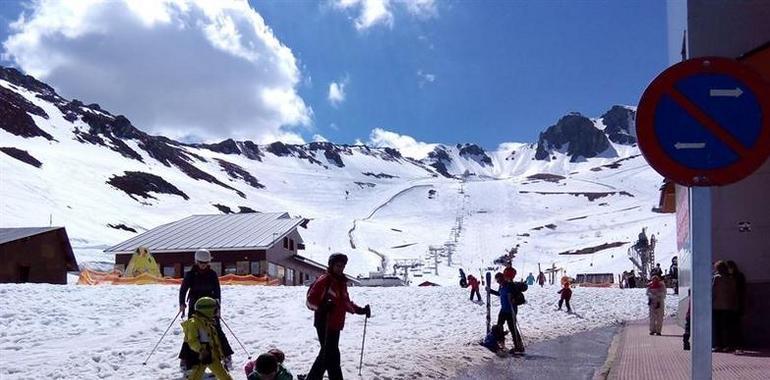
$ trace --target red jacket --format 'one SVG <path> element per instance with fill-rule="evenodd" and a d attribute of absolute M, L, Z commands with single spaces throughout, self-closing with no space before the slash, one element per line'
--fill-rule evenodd
<path fill-rule="evenodd" d="M 327 273 L 318 278 L 311 286 L 308 292 L 306 304 L 310 309 L 315 311 L 314 327 L 322 327 L 325 323 L 328 330 L 339 331 L 343 329 L 345 320 L 345 313 L 360 313 L 362 309 L 349 299 L 347 287 L 347 279 L 344 277 L 340 278 L 331 274 Z"/>
<path fill-rule="evenodd" d="M 471 285 L 472 290 L 478 290 L 479 288 L 480 283 L 479 282 L 474 276 L 471 275 L 467 277 L 467 280 L 470 287 Z"/>
<path fill-rule="evenodd" d="M 567 300 L 568 301 L 570 300 L 572 295 L 572 291 L 571 288 L 567 287 L 564 287 L 556 293 L 561 293 L 561 299 Z"/>

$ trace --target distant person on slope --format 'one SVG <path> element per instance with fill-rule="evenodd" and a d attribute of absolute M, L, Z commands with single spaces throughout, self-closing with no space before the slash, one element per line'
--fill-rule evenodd
<path fill-rule="evenodd" d="M 562 294 L 558 302 L 558 310 L 561 310 L 563 303 L 566 303 L 567 313 L 571 313 L 570 299 L 572 295 L 571 285 L 568 281 L 563 283 L 563 288 L 558 291 L 557 294 Z"/>
<path fill-rule="evenodd" d="M 666 289 L 664 284 L 658 276 L 653 276 L 647 288 L 648 305 L 649 307 L 650 335 L 656 335 L 660 336 L 661 334 L 665 308 Z"/>
<path fill-rule="evenodd" d="M 652 269 L 651 268 L 650 275 L 651 277 L 656 276 L 662 279 L 663 277 L 663 272 L 660 266 L 660 262 L 655 265 L 657 266 Z"/>
<path fill-rule="evenodd" d="M 347 288 L 347 280 L 344 274 L 344 270 L 348 260 L 347 256 L 341 253 L 333 253 L 328 260 L 328 272 L 317 279 L 311 286 L 308 292 L 306 303 L 309 309 L 314 310 L 314 324 L 320 345 L 320 350 L 306 378 L 308 380 L 322 380 L 324 373 L 328 371 L 329 380 L 343 380 L 343 375 L 341 370 L 339 344 L 340 333 L 344 326 L 346 313 L 354 313 L 371 317 L 371 310 L 369 304 L 362 308 L 358 306 L 350 300 Z"/>
<path fill-rule="evenodd" d="M 546 281 L 546 277 L 544 273 L 541 270 L 537 278 L 538 284 L 542 287 L 543 287 Z"/>
<path fill-rule="evenodd" d="M 473 275 L 469 275 L 467 278 L 468 285 L 471 287 L 470 298 L 471 301 L 473 301 L 474 294 L 477 296 L 478 302 L 481 302 L 481 297 L 479 289 L 479 285 L 480 285 L 479 281 Z"/>
<path fill-rule="evenodd" d="M 194 313 L 193 306 L 197 301 L 203 297 L 209 297 L 221 304 L 221 291 L 218 277 L 216 273 L 210 268 L 211 254 L 208 250 L 200 249 L 195 252 L 195 263 L 189 272 L 186 273 L 182 282 L 179 293 L 179 304 L 180 311 L 183 315 L 188 304 L 192 306 L 188 310 L 188 318 L 192 317 Z M 221 327 L 217 313 L 214 323 L 224 354 L 222 358 L 225 362 L 225 367 L 230 368 L 233 351 Z M 183 343 L 179 356 L 181 363 L 182 370 L 189 370 L 198 362 L 195 354 L 191 353 L 187 344 Z"/>
<path fill-rule="evenodd" d="M 530 272 L 526 279 L 526 282 L 528 286 L 530 286 L 534 285 L 535 279 L 532 273 Z"/>
<path fill-rule="evenodd" d="M 519 331 L 517 327 L 516 320 L 518 309 L 518 304 L 517 299 L 523 299 L 522 286 L 527 287 L 525 283 L 516 284 L 506 279 L 504 274 L 496 273 L 495 278 L 499 285 L 498 291 L 487 288 L 487 292 L 500 297 L 501 308 L 498 317 L 497 326 L 503 327 L 506 322 L 512 337 L 514 347 L 510 352 L 514 354 L 524 354 L 524 349 L 523 342 Z"/>
<path fill-rule="evenodd" d="M 232 380 L 232 378 L 221 362 L 224 355 L 223 346 L 218 334 L 216 324 L 216 315 L 218 315 L 218 303 L 215 299 L 208 297 L 202 297 L 194 303 L 194 314 L 181 324 L 184 332 L 184 340 L 189 349 L 196 354 L 198 360 L 192 368 L 192 372 L 188 378 L 191 380 L 201 380 L 208 367 L 218 380 Z"/>

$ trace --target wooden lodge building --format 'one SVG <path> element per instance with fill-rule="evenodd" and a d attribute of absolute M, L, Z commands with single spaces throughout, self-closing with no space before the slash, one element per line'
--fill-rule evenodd
<path fill-rule="evenodd" d="M 272 213 L 219 214 L 211 215 L 194 215 L 147 231 L 108 249 L 104 252 L 115 254 L 116 269 L 123 271 L 131 258 L 135 249 L 141 246 L 147 247 L 160 267 L 162 275 L 168 277 L 182 277 L 194 265 L 194 252 L 199 249 L 208 249 L 212 255 L 211 268 L 220 276 L 228 274 L 261 276 L 266 275 L 273 279 L 279 279 L 283 285 L 302 285 L 314 280 L 326 271 L 325 266 L 297 254 L 298 250 L 304 250 L 303 240 L 297 230 L 299 226 L 305 228 L 309 220 L 302 218 L 291 218 L 288 213 Z"/>
<path fill-rule="evenodd" d="M 29 228 L 0 228 L 0 258 L 3 262 L 0 266 L 0 283 L 42 283 L 67 284 L 67 271 L 78 271 L 78 265 L 64 227 L 33 227 Z"/>

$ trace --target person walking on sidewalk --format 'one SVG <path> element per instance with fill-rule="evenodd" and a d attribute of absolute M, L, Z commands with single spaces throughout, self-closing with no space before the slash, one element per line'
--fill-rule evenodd
<path fill-rule="evenodd" d="M 731 352 L 735 350 L 736 346 L 735 340 L 737 333 L 736 328 L 738 323 L 734 321 L 734 317 L 738 312 L 738 295 L 737 284 L 735 278 L 729 275 L 729 271 L 726 262 L 720 260 L 715 263 L 715 273 L 712 283 L 712 294 L 713 338 L 712 343 L 714 351 L 719 352 Z"/>
<path fill-rule="evenodd" d="M 487 287 L 487 292 L 500 297 L 501 308 L 498 317 L 497 325 L 501 328 L 507 323 L 512 339 L 514 348 L 510 352 L 514 354 L 524 354 L 524 348 L 522 338 L 517 326 L 516 320 L 518 309 L 516 299 L 519 295 L 515 294 L 523 292 L 515 284 L 507 280 L 503 273 L 497 273 L 494 278 L 498 282 L 499 286 L 497 291 Z M 526 286 L 525 282 L 520 284 Z M 520 295 L 523 300 L 523 294 L 520 294 Z"/>
<path fill-rule="evenodd" d="M 328 260 L 328 272 L 320 276 L 311 286 L 308 292 L 306 301 L 307 307 L 314 311 L 314 324 L 320 345 L 320 350 L 306 378 L 308 380 L 322 380 L 324 373 L 328 371 L 329 380 L 342 380 L 341 361 L 339 346 L 340 333 L 344 326 L 346 313 L 354 313 L 371 317 L 371 311 L 370 306 L 360 307 L 350 300 L 347 287 L 347 279 L 343 273 L 348 260 L 347 256 L 341 253 L 333 253 Z"/>
<path fill-rule="evenodd" d="M 649 307 L 650 335 L 656 335 L 660 336 L 661 334 L 665 308 L 666 287 L 658 276 L 653 276 L 647 288 L 648 305 Z"/>
<path fill-rule="evenodd" d="M 741 322 L 745 311 L 746 297 L 746 280 L 745 276 L 738 268 L 736 263 L 729 259 L 726 263 L 729 276 L 734 279 L 736 287 L 737 309 L 731 314 L 731 323 L 734 327 L 734 337 L 733 339 L 735 348 L 739 349 L 743 348 L 743 343 L 741 327 Z"/>
<path fill-rule="evenodd" d="M 468 285 L 471 287 L 470 298 L 471 301 L 473 301 L 474 293 L 477 297 L 478 302 L 482 302 L 480 293 L 479 288 L 480 283 L 479 282 L 473 275 L 469 275 L 467 278 Z"/>
<path fill-rule="evenodd" d="M 571 313 L 570 299 L 572 295 L 572 291 L 570 287 L 572 285 L 568 282 L 563 283 L 563 288 L 558 291 L 557 294 L 561 294 L 560 300 L 558 302 L 558 310 L 561 310 L 563 303 L 566 303 L 567 313 Z"/>

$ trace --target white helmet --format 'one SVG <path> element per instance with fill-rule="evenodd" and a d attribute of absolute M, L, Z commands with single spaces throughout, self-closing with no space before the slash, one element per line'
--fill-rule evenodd
<path fill-rule="evenodd" d="M 200 249 L 195 252 L 195 261 L 198 262 L 210 262 L 211 260 L 211 253 L 206 249 Z"/>

